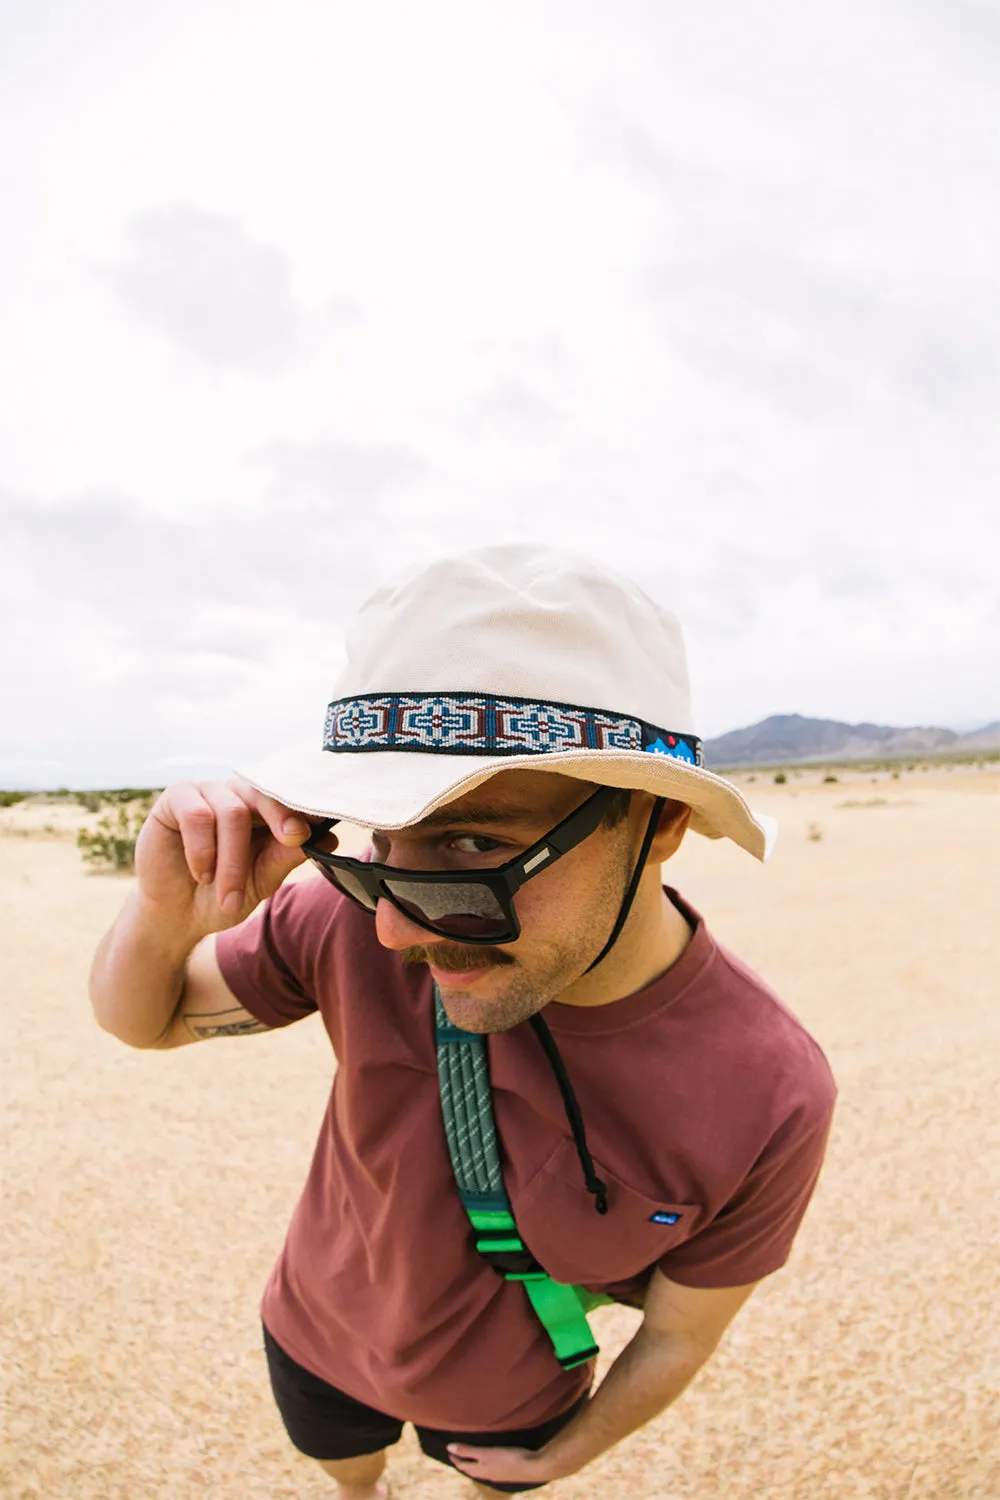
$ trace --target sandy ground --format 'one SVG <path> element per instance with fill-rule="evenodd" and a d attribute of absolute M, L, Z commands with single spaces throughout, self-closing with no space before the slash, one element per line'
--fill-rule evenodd
<path fill-rule="evenodd" d="M 1000 1362 L 994 1313 L 998 1238 L 996 1079 L 1000 771 L 955 769 L 872 779 L 856 773 L 824 786 L 812 772 L 775 787 L 768 772 L 740 783 L 783 827 L 776 858 L 763 868 L 733 847 L 690 838 L 669 873 L 717 932 L 776 987 L 825 1046 L 842 1091 L 828 1165 L 788 1267 L 761 1286 L 700 1378 L 673 1409 L 583 1473 L 545 1491 L 572 1500 L 751 1500 L 968 1500 L 1000 1494 Z M 333 1493 L 331 1482 L 289 1446 L 270 1396 L 259 1333 L 258 1299 L 302 1182 L 329 1086 L 332 1061 L 323 1031 L 313 1018 L 281 1033 L 191 1047 L 172 1054 L 134 1053 L 93 1024 L 84 988 L 91 952 L 128 890 L 128 879 L 88 873 L 71 841 L 78 812 L 35 807 L 0 814 L 0 948 L 6 1148 L 2 1240 L 8 1380 L 3 1496 L 305 1500 Z M 395 1497 L 449 1500 L 468 1493 L 465 1482 L 423 1459 L 409 1432 L 390 1460 Z M 632 1333 L 635 1316 L 614 1308 L 594 1317 L 607 1361 Z"/>

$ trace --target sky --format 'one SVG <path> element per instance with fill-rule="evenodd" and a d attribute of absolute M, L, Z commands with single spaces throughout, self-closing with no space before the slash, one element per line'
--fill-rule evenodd
<path fill-rule="evenodd" d="M 536 539 L 604 558 L 678 613 L 686 631 L 697 730 L 708 737 L 776 713 L 968 729 L 1000 716 L 1000 3 L 996 0 L 847 0 L 835 7 L 741 0 L 695 6 L 675 0 L 366 0 L 0 0 L 0 627 L 0 787 L 159 785 L 178 777 L 222 774 L 242 758 L 318 737 L 342 658 L 342 629 L 375 585 L 420 561 L 487 543 Z"/>

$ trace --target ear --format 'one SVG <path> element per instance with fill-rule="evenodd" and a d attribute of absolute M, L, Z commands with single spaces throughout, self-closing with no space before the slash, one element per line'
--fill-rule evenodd
<path fill-rule="evenodd" d="M 663 863 L 675 854 L 682 843 L 691 815 L 691 807 L 684 803 L 674 800 L 667 800 L 661 810 L 658 826 L 651 845 L 647 864 Z"/>

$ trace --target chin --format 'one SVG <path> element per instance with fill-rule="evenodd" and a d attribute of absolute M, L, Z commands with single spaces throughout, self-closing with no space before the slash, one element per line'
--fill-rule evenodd
<path fill-rule="evenodd" d="M 500 1020 L 503 1011 L 502 1001 L 498 1000 L 491 1002 L 488 998 L 480 996 L 472 997 L 465 992 L 455 990 L 448 994 L 442 993 L 442 1002 L 449 1020 L 460 1029 L 477 1033 L 489 1033 L 506 1029 L 510 1023 Z"/>
<path fill-rule="evenodd" d="M 447 993 L 442 990 L 441 997 L 445 1011 L 452 1023 L 460 1029 L 480 1034 L 500 1033 L 512 1029 L 542 1007 L 534 1003 L 526 1005 L 524 999 L 501 995 L 493 997 L 456 990 Z"/>

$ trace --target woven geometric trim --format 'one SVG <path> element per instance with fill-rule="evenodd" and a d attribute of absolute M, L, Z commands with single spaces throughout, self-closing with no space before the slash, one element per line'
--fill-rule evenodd
<path fill-rule="evenodd" d="M 696 736 L 663 729 L 636 718 L 569 704 L 487 694 L 459 693 L 412 693 L 408 694 L 366 694 L 329 703 L 325 722 L 323 749 L 337 753 L 385 750 L 477 755 L 519 755 L 577 750 L 628 750 L 662 754 L 699 767 L 702 763 L 701 740 Z"/>

